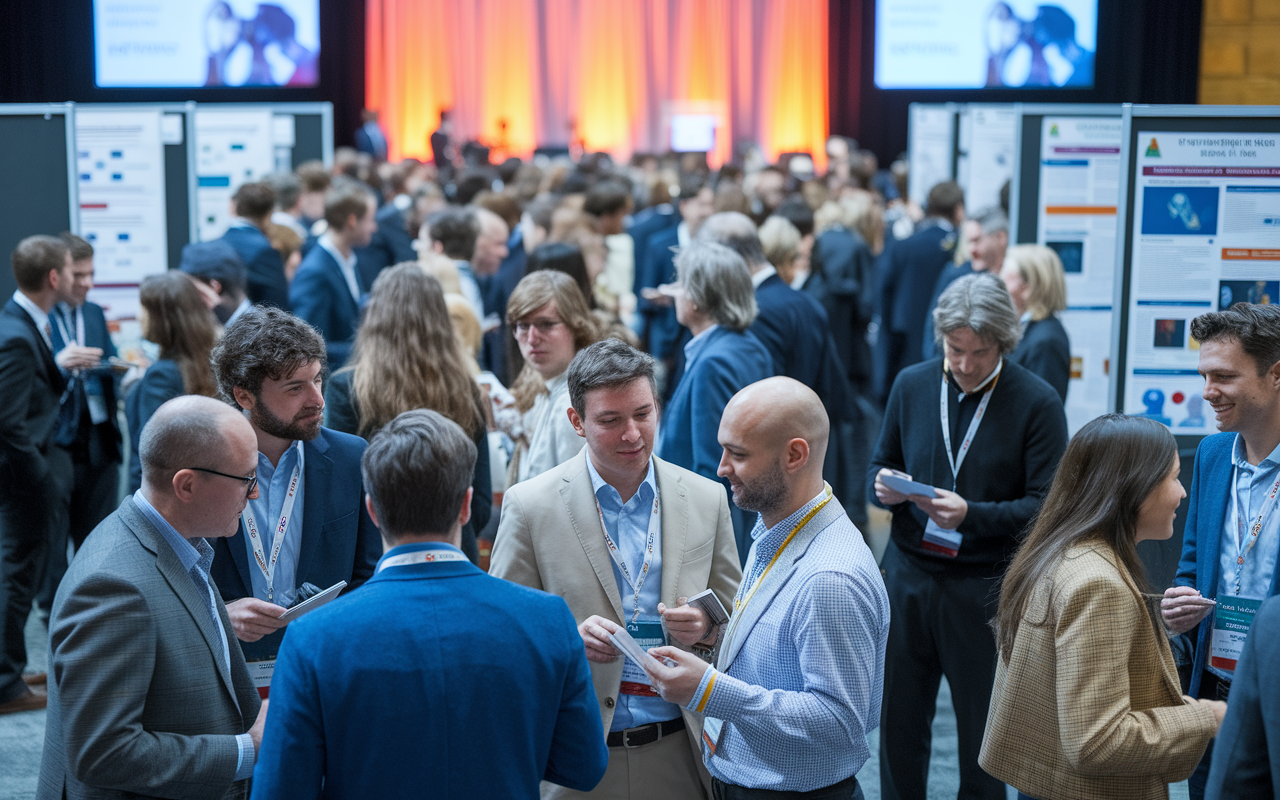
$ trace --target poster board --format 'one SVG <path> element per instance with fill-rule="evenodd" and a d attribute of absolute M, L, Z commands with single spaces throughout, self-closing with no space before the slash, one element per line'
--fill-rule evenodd
<path fill-rule="evenodd" d="M 955 179 L 956 173 L 958 117 L 962 106 L 953 103 L 939 104 L 911 103 L 908 112 L 908 156 L 910 167 L 908 175 L 908 195 L 911 201 L 924 208 L 929 190 L 938 183 Z"/>
<path fill-rule="evenodd" d="M 33 234 L 57 235 L 65 230 L 77 230 L 73 106 L 69 104 L 26 104 L 0 105 L 0 172 L 9 186 L 23 188 L 0 193 L 0 249 L 6 265 L 0 272 L 0 301 L 7 301 L 16 288 L 12 272 L 8 267 L 9 257 L 19 241 Z"/>
<path fill-rule="evenodd" d="M 1017 115 L 1015 104 L 965 104 L 958 115 L 957 153 L 955 179 L 965 191 L 966 213 L 974 214 L 983 209 L 999 205 L 1000 191 L 1006 182 L 1012 179 L 1016 159 Z"/>

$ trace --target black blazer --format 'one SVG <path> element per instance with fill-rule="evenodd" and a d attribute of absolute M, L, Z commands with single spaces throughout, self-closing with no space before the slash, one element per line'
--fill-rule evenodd
<path fill-rule="evenodd" d="M 54 442 L 61 398 L 66 384 L 50 350 L 29 314 L 11 298 L 0 311 L 0 490 L 12 500 L 29 500 L 36 504 L 44 501 L 52 487 L 59 486 L 70 477 L 62 474 L 62 458 L 50 459 L 50 455 L 66 455 Z"/>
<path fill-rule="evenodd" d="M 283 262 L 280 255 L 271 245 L 265 234 L 256 228 L 246 227 L 230 227 L 221 238 L 236 250 L 247 270 L 247 296 L 254 304 L 270 304 L 285 310 L 290 310 L 288 281 L 285 275 Z"/>
<path fill-rule="evenodd" d="M 417 261 L 417 254 L 412 245 L 413 237 L 408 229 L 405 212 L 397 208 L 393 200 L 382 207 L 376 214 L 377 228 L 368 246 L 355 249 L 357 277 L 364 292 L 369 292 L 375 279 L 384 268 L 406 261 Z"/>
<path fill-rule="evenodd" d="M 121 433 L 119 428 L 117 411 L 118 375 L 107 367 L 94 370 L 81 372 L 79 380 L 73 380 L 70 385 L 75 397 L 67 397 L 65 401 L 74 403 L 75 419 L 68 420 L 73 428 L 69 433 L 87 447 L 88 464 L 94 469 L 104 469 L 121 461 Z M 104 359 L 117 356 L 117 351 L 110 336 L 103 309 L 95 303 L 87 302 L 77 309 L 77 314 L 83 317 L 85 346 L 101 348 Z M 93 425 L 86 397 L 85 381 L 95 381 L 100 388 L 108 414 L 106 421 L 98 425 Z M 50 326 L 55 349 L 65 346 L 57 324 Z M 68 422 L 64 415 L 63 422 Z"/>
<path fill-rule="evenodd" d="M 887 366 L 889 382 L 901 370 L 922 360 L 924 331 L 934 288 L 944 267 L 953 261 L 957 237 L 955 231 L 946 229 L 936 219 L 927 220 L 919 231 L 892 247 L 886 278 L 882 326 L 898 339 L 897 347 Z"/>
<path fill-rule="evenodd" d="M 1056 316 L 1050 316 L 1042 320 L 1029 322 L 1015 351 L 1009 356 L 1009 360 L 1022 366 L 1040 377 L 1052 386 L 1065 404 L 1070 376 L 1070 346 L 1068 336 L 1063 326 Z"/>
<path fill-rule="evenodd" d="M 866 333 L 874 312 L 876 288 L 875 259 L 867 243 L 858 233 L 841 228 L 834 228 L 823 233 L 815 242 L 813 257 L 815 269 L 804 289 L 820 301 L 827 313 L 835 349 L 849 378 L 861 382 L 871 377 L 871 355 Z"/>
<path fill-rule="evenodd" d="M 141 472 L 139 452 L 140 432 L 150 418 L 163 403 L 185 393 L 182 376 L 178 364 L 172 360 L 160 359 L 153 363 L 130 389 L 126 397 L 126 418 L 131 442 L 129 468 L 129 493 L 135 492 L 141 485 Z"/>

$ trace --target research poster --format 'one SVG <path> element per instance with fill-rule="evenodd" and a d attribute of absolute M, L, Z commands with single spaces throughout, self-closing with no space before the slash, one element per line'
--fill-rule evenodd
<path fill-rule="evenodd" d="M 1190 335 L 1190 322 L 1195 316 L 1240 302 L 1275 303 L 1280 292 L 1280 134 L 1144 132 L 1140 128 L 1136 140 L 1133 221 L 1124 410 L 1156 419 L 1180 434 L 1205 435 L 1216 432 L 1212 411 L 1201 399 L 1203 381 L 1198 374 L 1198 344 Z"/>
<path fill-rule="evenodd" d="M 923 208 L 931 188 L 938 183 L 954 179 L 953 171 L 955 152 L 955 128 L 956 112 L 954 108 L 942 105 L 912 104 L 909 108 L 909 133 L 908 152 L 911 168 L 908 175 L 908 194 L 910 199 Z"/>
<path fill-rule="evenodd" d="M 230 203 L 234 191 L 243 183 L 260 179 L 274 170 L 277 164 L 273 142 L 274 124 L 271 110 L 231 110 L 197 109 L 195 113 L 198 234 L 200 242 L 221 237 L 232 219 Z"/>
<path fill-rule="evenodd" d="M 164 155 L 161 131 L 162 112 L 157 109 L 123 110 L 97 110 L 81 107 L 75 113 L 75 142 L 77 158 L 80 233 L 95 248 L 95 279 L 98 284 L 136 286 L 147 276 L 163 272 L 168 268 Z"/>
<path fill-rule="evenodd" d="M 1014 170 L 1018 116 L 1014 104 L 1002 105 L 966 105 L 960 116 L 960 132 L 959 149 L 961 153 L 957 171 L 957 180 L 965 190 L 966 209 L 969 214 L 1000 204 L 1000 190 L 1011 178 Z"/>
<path fill-rule="evenodd" d="M 1063 263 L 1067 289 L 1068 309 L 1060 317 L 1071 343 L 1071 378 L 1065 407 L 1070 433 L 1109 410 L 1110 357 L 1115 266 L 1115 244 L 1122 123 L 1120 116 L 1046 116 L 1042 119 L 1039 183 L 1037 243 L 1055 250 Z"/>

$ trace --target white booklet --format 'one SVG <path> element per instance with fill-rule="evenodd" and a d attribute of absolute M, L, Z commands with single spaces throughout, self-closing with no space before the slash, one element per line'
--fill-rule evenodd
<path fill-rule="evenodd" d="M 659 666 L 659 662 L 645 651 L 623 627 L 609 635 L 616 647 L 628 658 L 634 662 L 647 673 Z"/>
<path fill-rule="evenodd" d="M 346 581 L 339 581 L 338 583 L 291 608 L 287 609 L 278 619 L 283 622 L 288 623 L 328 603 L 337 597 L 346 585 Z"/>
<path fill-rule="evenodd" d="M 935 488 L 929 485 L 914 481 L 904 474 L 894 471 L 889 474 L 880 476 L 880 480 L 886 487 L 905 495 L 920 495 L 934 499 L 937 495 Z"/>

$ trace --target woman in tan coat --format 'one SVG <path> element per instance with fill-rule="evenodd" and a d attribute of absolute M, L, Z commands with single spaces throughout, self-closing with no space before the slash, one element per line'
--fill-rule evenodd
<path fill-rule="evenodd" d="M 1037 800 L 1139 800 L 1168 797 L 1168 783 L 1184 780 L 1192 773 L 1225 714 L 1225 703 L 1182 696 L 1166 633 L 1144 596 L 1145 580 L 1136 545 L 1141 540 L 1170 538 L 1175 514 L 1185 492 L 1178 480 L 1179 460 L 1174 438 L 1164 426 L 1145 418 L 1108 414 L 1089 423 L 1070 442 L 1040 513 L 1004 578 L 996 623 L 1000 660 L 979 764 L 992 775 Z"/>

